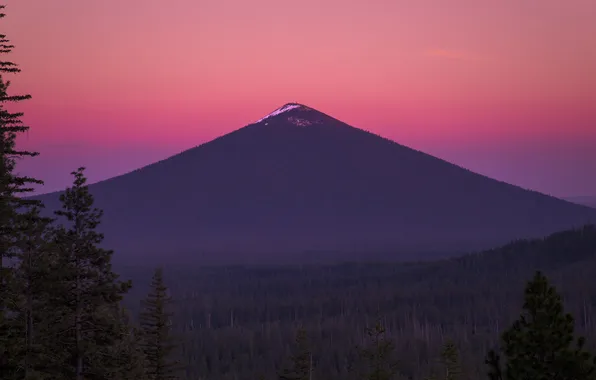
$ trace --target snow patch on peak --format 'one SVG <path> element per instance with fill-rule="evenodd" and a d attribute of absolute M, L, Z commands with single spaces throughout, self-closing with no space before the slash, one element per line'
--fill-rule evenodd
<path fill-rule="evenodd" d="M 307 108 L 297 103 L 289 103 L 279 108 L 255 122 L 255 124 L 269 118 L 294 109 L 299 108 Z"/>
<path fill-rule="evenodd" d="M 308 120 L 300 118 L 292 117 L 288 117 L 288 121 L 293 124 L 299 126 L 307 126 L 312 125 L 312 122 Z"/>

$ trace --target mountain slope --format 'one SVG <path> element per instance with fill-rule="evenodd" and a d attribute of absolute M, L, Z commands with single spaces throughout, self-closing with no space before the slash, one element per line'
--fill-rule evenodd
<path fill-rule="evenodd" d="M 578 197 L 574 197 L 566 198 L 567 201 L 587 206 L 596 209 L 596 196 L 576 196 Z"/>
<path fill-rule="evenodd" d="M 360 252 L 387 251 L 403 253 L 456 251 L 486 248 L 517 238 L 540 236 L 596 220 L 596 211 L 481 176 L 441 160 L 347 125 L 313 109 L 297 104 L 288 104 L 259 121 L 195 148 L 128 174 L 91 185 L 98 207 L 105 209 L 104 226 L 107 245 L 131 254 L 195 255 L 202 251 L 207 256 L 220 253 L 254 256 L 253 253 L 281 255 L 309 251 Z M 57 206 L 57 193 L 41 196 L 52 209 Z"/>

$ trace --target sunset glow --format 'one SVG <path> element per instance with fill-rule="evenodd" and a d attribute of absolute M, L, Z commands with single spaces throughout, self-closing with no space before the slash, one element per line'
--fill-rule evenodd
<path fill-rule="evenodd" d="M 21 0 L 8 2 L 3 29 L 16 47 L 11 57 L 24 71 L 14 79 L 13 91 L 30 93 L 34 98 L 22 106 L 31 130 L 23 143 L 40 151 L 42 156 L 20 167 L 47 180 L 46 192 L 67 186 L 73 161 L 88 166 L 91 180 L 108 178 L 200 144 L 259 119 L 284 103 L 300 102 L 356 126 L 501 180 L 559 196 L 596 194 L 596 2 L 592 0 L 497 1 L 457 0 L 367 0 L 305 0 L 298 2 L 271 0 L 176 0 L 168 2 L 152 0 Z"/>

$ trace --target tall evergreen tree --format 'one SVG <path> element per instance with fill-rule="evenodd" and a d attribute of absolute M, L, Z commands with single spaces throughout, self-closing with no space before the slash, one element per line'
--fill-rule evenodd
<path fill-rule="evenodd" d="M 386 329 L 379 319 L 373 327 L 367 329 L 368 343 L 365 347 L 359 349 L 359 353 L 363 366 L 360 378 L 364 380 L 390 380 L 396 378 L 398 371 L 398 364 L 394 356 L 395 347 L 393 342 L 386 337 Z"/>
<path fill-rule="evenodd" d="M 436 380 L 440 379 L 451 380 L 456 380 L 460 379 L 462 373 L 459 358 L 459 353 L 457 348 L 455 344 L 451 340 L 447 340 L 443 345 L 440 357 L 440 367 L 442 374 L 441 376 L 437 376 L 434 372 L 430 376 L 425 379 L 428 380 Z"/>
<path fill-rule="evenodd" d="M 490 350 L 485 360 L 485 364 L 487 364 L 489 368 L 488 372 L 488 376 L 489 380 L 503 380 L 503 374 L 502 363 L 500 355 L 493 350 Z"/>
<path fill-rule="evenodd" d="M 111 309 L 116 318 L 115 323 L 121 338 L 108 348 L 107 353 L 103 353 L 95 358 L 98 367 L 100 366 L 104 368 L 104 376 L 112 380 L 130 380 L 135 379 L 144 380 L 148 379 L 146 368 L 148 364 L 142 350 L 142 338 L 140 330 L 133 326 L 131 318 L 128 312 L 123 307 L 113 307 Z"/>
<path fill-rule="evenodd" d="M 122 282 L 118 280 L 118 275 L 112 271 L 111 261 L 112 251 L 100 248 L 104 236 L 96 231 L 101 219 L 102 211 L 93 207 L 93 196 L 89 193 L 83 167 L 72 173 L 75 183 L 60 196 L 63 208 L 55 213 L 63 219 L 63 224 L 56 227 L 53 239 L 55 253 L 53 258 L 49 284 L 50 304 L 54 317 L 52 321 L 54 347 L 58 360 L 54 369 L 56 378 L 81 380 L 86 379 L 105 379 L 106 374 L 115 364 L 110 362 L 94 360 L 99 356 L 109 358 L 113 345 L 118 344 L 122 338 L 119 317 L 115 312 L 123 296 L 131 286 L 130 282 Z"/>
<path fill-rule="evenodd" d="M 287 368 L 283 369 L 279 376 L 279 380 L 311 380 L 312 378 L 313 366 L 312 353 L 305 328 L 299 328 L 296 334 L 294 352 L 291 357 L 291 365 Z"/>
<path fill-rule="evenodd" d="M 486 361 L 489 366 L 489 379 L 494 380 L 502 379 L 509 380 L 587 380 L 596 378 L 596 359 L 588 352 L 584 348 L 585 341 L 583 337 L 576 339 L 574 335 L 574 319 L 570 314 L 564 313 L 562 300 L 555 287 L 549 284 L 548 280 L 541 272 L 537 272 L 525 289 L 525 300 L 520 318 L 507 330 L 502 334 L 503 351 L 506 361 L 504 369 L 501 368 L 500 356 L 493 351 L 489 353 Z"/>
<path fill-rule="evenodd" d="M 37 153 L 17 149 L 16 140 L 18 135 L 28 131 L 29 127 L 22 123 L 22 112 L 12 113 L 6 108 L 9 103 L 20 102 L 31 98 L 31 95 L 9 95 L 8 90 L 11 82 L 5 78 L 10 74 L 16 74 L 21 71 L 15 63 L 0 58 L 0 378 L 7 371 L 10 353 L 8 337 L 11 336 L 7 323 L 7 306 L 10 298 L 6 291 L 9 287 L 10 271 L 8 260 L 14 255 L 14 246 L 16 238 L 15 225 L 21 207 L 37 203 L 35 201 L 22 199 L 19 195 L 32 190 L 30 185 L 43 182 L 24 176 L 18 175 L 15 170 L 18 158 L 36 156 Z M 0 34 L 0 54 L 4 55 L 10 53 L 14 47 L 4 34 Z M 0 19 L 5 17 L 4 9 L 6 5 L 0 5 Z"/>
<path fill-rule="evenodd" d="M 157 268 L 154 273 L 151 285 L 151 290 L 147 297 L 142 301 L 142 310 L 140 314 L 140 323 L 142 331 L 143 343 L 143 349 L 147 364 L 146 368 L 148 376 L 153 380 L 169 380 L 178 379 L 178 374 L 181 369 L 180 363 L 173 357 L 177 346 L 171 330 L 171 298 L 168 294 L 168 290 L 164 282 L 163 273 L 163 268 Z"/>
<path fill-rule="evenodd" d="M 29 211 L 23 214 L 20 219 L 19 228 L 20 235 L 17 241 L 17 257 L 18 261 L 14 271 L 10 289 L 14 297 L 15 302 L 10 305 L 13 313 L 11 325 L 14 334 L 13 359 L 16 378 L 33 379 L 39 379 L 43 378 L 44 361 L 47 357 L 47 353 L 43 350 L 43 343 L 47 329 L 44 311 L 47 304 L 47 296 L 46 289 L 48 277 L 48 270 L 51 266 L 50 257 L 51 248 L 49 240 L 51 218 L 40 217 L 40 208 L 32 207 Z"/>
<path fill-rule="evenodd" d="M 441 363 L 443 367 L 445 378 L 445 380 L 459 380 L 462 373 L 458 350 L 456 346 L 453 341 L 447 340 L 444 345 L 441 354 Z"/>

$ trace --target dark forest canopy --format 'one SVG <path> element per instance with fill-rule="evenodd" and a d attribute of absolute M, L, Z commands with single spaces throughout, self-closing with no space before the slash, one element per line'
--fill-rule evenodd
<path fill-rule="evenodd" d="M 452 338 L 460 352 L 465 378 L 485 378 L 484 355 L 497 344 L 498 336 L 519 314 L 525 284 L 539 268 L 562 290 L 567 310 L 576 316 L 578 330 L 587 336 L 589 348 L 596 348 L 596 284 L 592 279 L 596 269 L 596 226 L 587 227 L 561 232 L 542 239 L 518 241 L 496 249 L 453 259 L 422 263 L 348 263 L 332 265 L 277 266 L 167 267 L 166 277 L 174 299 L 174 327 L 185 339 L 183 350 L 190 377 L 201 374 L 223 379 L 254 378 L 261 372 L 271 378 L 287 360 L 297 328 L 302 325 L 308 332 L 312 345 L 316 378 L 335 379 L 350 378 L 349 365 L 357 355 L 356 346 L 362 343 L 368 329 L 379 316 L 395 344 L 402 376 L 421 379 L 437 366 L 443 342 Z M 136 284 L 126 300 L 132 309 L 144 292 L 152 272 L 128 267 L 120 270 Z"/>

